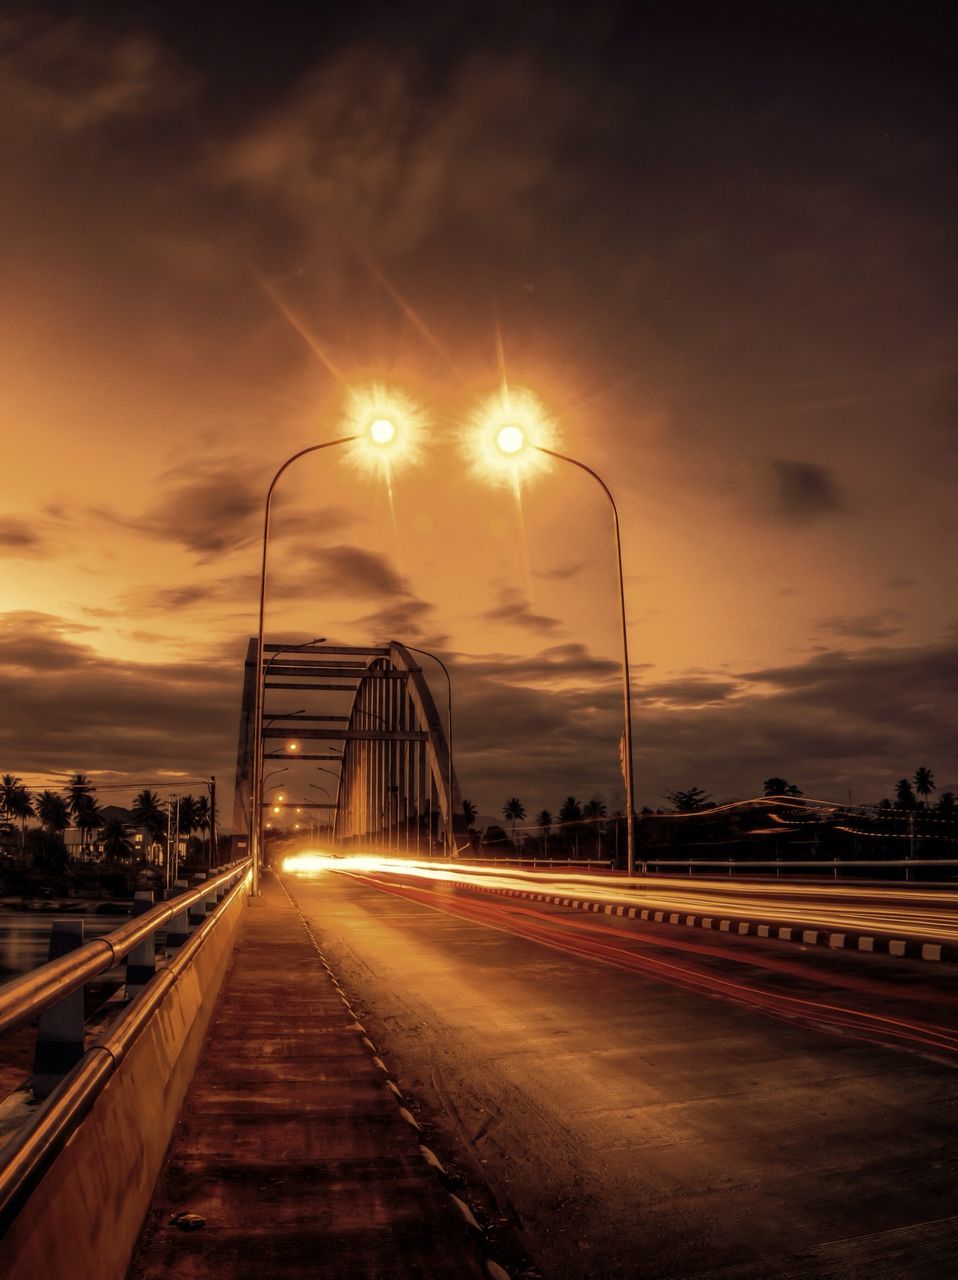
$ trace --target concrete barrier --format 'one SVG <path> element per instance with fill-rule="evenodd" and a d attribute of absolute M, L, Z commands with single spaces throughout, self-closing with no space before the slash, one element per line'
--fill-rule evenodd
<path fill-rule="evenodd" d="M 116 1070 L 73 1135 L 0 1241 L 0 1275 L 5 1280 L 124 1280 L 183 1100 L 192 1079 L 248 900 L 245 886 L 227 905 L 191 963 L 183 969 L 137 1038 L 126 1050 Z M 99 1042 L 110 1050 L 110 1031 Z M 116 1027 L 115 1039 L 123 1039 L 122 1026 Z"/>

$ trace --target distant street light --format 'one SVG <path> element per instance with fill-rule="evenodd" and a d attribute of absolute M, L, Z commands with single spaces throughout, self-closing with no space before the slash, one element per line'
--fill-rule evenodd
<path fill-rule="evenodd" d="M 414 422 L 416 415 L 411 405 L 397 397 L 397 412 L 392 412 L 387 397 L 376 387 L 364 396 L 354 392 L 351 400 L 349 426 L 356 427 L 349 434 L 301 449 L 286 459 L 274 474 L 266 493 L 264 512 L 254 695 L 254 742 L 250 816 L 250 844 L 252 856 L 252 895 L 258 895 L 263 846 L 262 829 L 263 716 L 265 684 L 264 655 L 264 633 L 268 551 L 273 493 L 280 478 L 293 463 L 306 455 L 353 442 L 364 445 L 374 454 L 403 445 L 402 417 Z"/>
<path fill-rule="evenodd" d="M 494 422 L 496 448 L 506 458 L 517 461 L 526 450 L 534 450 L 538 453 L 572 465 L 587 473 L 600 487 L 611 506 L 616 557 L 621 629 L 624 730 L 624 766 L 627 814 L 627 874 L 633 876 L 635 872 L 633 750 L 630 672 L 625 595 L 619 518 L 615 500 L 604 480 L 588 465 L 536 441 L 533 421 L 531 431 L 529 425 L 508 420 L 508 403 L 503 403 L 503 416 L 498 423 Z"/>

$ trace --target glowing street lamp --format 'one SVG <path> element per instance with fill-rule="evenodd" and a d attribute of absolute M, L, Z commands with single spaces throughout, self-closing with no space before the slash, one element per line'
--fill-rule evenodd
<path fill-rule="evenodd" d="M 424 421 L 423 415 L 409 400 L 400 395 L 391 395 L 379 386 L 364 391 L 352 390 L 346 410 L 346 434 L 299 450 L 284 461 L 275 473 L 267 489 L 264 510 L 255 678 L 253 763 L 250 814 L 250 845 L 252 856 L 252 894 L 259 895 L 259 875 L 262 858 L 263 750 L 263 719 L 265 686 L 264 655 L 264 632 L 268 550 L 273 495 L 278 481 L 291 465 L 304 456 L 344 444 L 354 445 L 361 460 L 400 460 L 404 454 L 408 461 L 415 457 L 415 438 Z"/>
<path fill-rule="evenodd" d="M 627 815 L 627 874 L 633 876 L 635 872 L 633 750 L 630 674 L 624 581 L 619 516 L 613 495 L 604 481 L 591 467 L 548 446 L 552 441 L 551 424 L 535 410 L 535 400 L 527 392 L 505 390 L 476 418 L 487 439 L 492 436 L 501 467 L 512 468 L 514 481 L 518 476 L 520 466 L 539 455 L 567 463 L 587 473 L 600 487 L 608 500 L 612 512 L 621 625 L 624 738 L 624 763 Z M 488 453 L 488 445 L 480 443 L 479 450 Z"/>

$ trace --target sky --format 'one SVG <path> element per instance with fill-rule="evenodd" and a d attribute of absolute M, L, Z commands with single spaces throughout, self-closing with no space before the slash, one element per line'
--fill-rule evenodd
<path fill-rule="evenodd" d="M 257 11 L 142 2 L 119 5 L 6 5 L 0 18 L 0 440 L 0 767 L 38 786 L 74 769 L 90 773 L 108 799 L 149 781 L 163 790 L 233 769 L 245 643 L 255 629 L 262 501 L 273 470 L 295 450 L 340 435 L 349 395 L 373 384 L 401 392 L 423 417 L 418 465 L 372 475 L 335 449 L 297 462 L 277 491 L 267 638 L 377 644 L 393 638 L 440 652 L 453 670 L 459 784 L 486 815 L 517 795 L 530 811 L 596 795 L 620 809 L 621 655 L 609 506 L 588 476 L 560 463 L 514 487 L 486 483 L 462 447 L 478 407 L 505 384 L 536 397 L 561 449 L 601 473 L 619 502 L 634 692 L 637 803 L 659 806 L 669 790 L 698 786 L 720 799 L 756 795 L 771 774 L 824 798 L 876 801 L 924 764 L 942 786 L 958 785 L 958 617 L 954 550 L 958 406 L 955 112 L 947 5 L 756 4 L 275 4 Z"/>

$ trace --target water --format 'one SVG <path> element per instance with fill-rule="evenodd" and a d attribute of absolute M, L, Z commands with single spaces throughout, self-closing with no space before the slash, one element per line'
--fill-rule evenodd
<path fill-rule="evenodd" d="M 47 962 L 51 926 L 54 920 L 84 920 L 84 941 L 88 941 L 118 928 L 129 921 L 129 915 L 119 916 L 51 912 L 37 913 L 0 911 L 0 984 Z"/>

